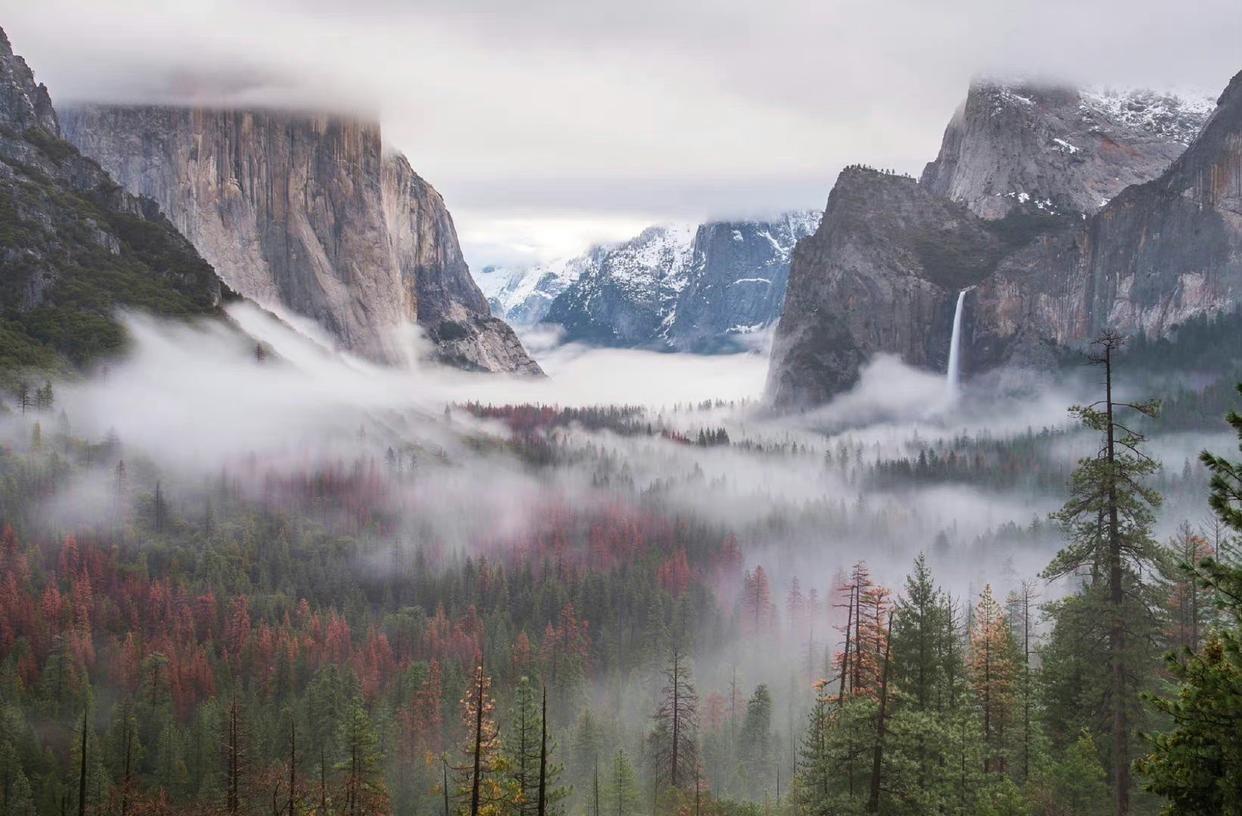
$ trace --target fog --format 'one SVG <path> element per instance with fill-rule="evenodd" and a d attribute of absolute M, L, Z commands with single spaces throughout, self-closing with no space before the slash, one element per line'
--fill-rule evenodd
<path fill-rule="evenodd" d="M 877 582 L 898 590 L 916 554 L 926 553 L 939 581 L 958 598 L 969 598 L 990 581 L 1000 593 L 1038 575 L 1062 543 L 1048 516 L 1064 499 L 1064 488 L 1039 488 L 1026 481 L 883 480 L 885 463 L 974 446 L 1043 433 L 1029 463 L 1067 476 L 1074 459 L 1092 453 L 1096 441 L 1071 427 L 1066 408 L 1091 397 L 1091 378 L 1004 371 L 968 382 L 957 400 L 951 397 L 942 374 L 909 368 L 893 357 L 878 357 L 863 370 L 857 387 L 816 411 L 779 416 L 761 402 L 767 358 L 756 353 L 709 357 L 534 343 L 549 377 L 527 378 L 465 373 L 422 362 L 403 369 L 383 368 L 336 352 L 312 327 L 237 303 L 226 319 L 174 324 L 134 313 L 124 317 L 132 343 L 128 354 L 81 378 L 55 383 L 58 403 L 50 413 L 0 414 L 0 435 L 12 449 L 29 450 L 36 421 L 47 446 L 67 432 L 105 450 L 39 506 L 40 521 L 49 535 L 107 525 L 117 518 L 115 467 L 125 461 L 133 496 L 149 495 L 157 480 L 177 513 L 200 514 L 209 484 L 227 477 L 251 503 L 274 502 L 321 472 L 363 480 L 368 501 L 393 520 L 384 533 L 352 530 L 345 510 L 322 508 L 318 522 L 372 539 L 375 548 L 508 558 L 523 541 L 542 535 L 564 510 L 587 515 L 626 509 L 697 522 L 735 537 L 745 569 L 765 568 L 779 609 L 793 581 L 827 599 L 844 569 L 865 560 Z M 504 421 L 476 418 L 465 404 L 634 405 L 638 433 L 589 429 L 572 422 L 535 431 L 551 446 L 551 460 L 526 460 Z M 1175 476 L 1201 448 L 1227 449 L 1230 437 L 1224 433 L 1157 435 L 1149 446 Z M 763 661 L 750 660 L 749 682 L 782 683 L 809 647 L 796 639 L 745 647 L 765 652 Z M 1182 519 L 1200 523 L 1208 517 L 1203 490 L 1173 494 L 1160 515 L 1158 534 L 1166 537 Z M 733 654 L 696 654 L 704 680 L 719 687 Z M 725 611 L 737 602 L 740 585 L 732 580 L 712 587 Z M 727 431 L 729 445 L 693 445 L 700 431 Z M 427 347 L 413 328 L 405 339 L 414 358 Z M 363 555 L 365 568 L 383 572 L 388 561 Z M 646 698 L 626 692 L 627 705 L 642 707 Z M 1064 590 L 1064 585 L 1042 588 L 1048 598 Z"/>

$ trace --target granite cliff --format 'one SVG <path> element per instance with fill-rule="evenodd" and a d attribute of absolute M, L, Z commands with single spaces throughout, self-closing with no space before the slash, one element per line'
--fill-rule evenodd
<path fill-rule="evenodd" d="M 470 370 L 539 372 L 508 325 L 492 316 L 462 257 L 453 223 L 440 195 L 412 170 L 405 157 L 385 149 L 378 124 L 348 117 L 275 111 L 91 105 L 66 109 L 61 115 L 66 136 L 132 192 L 153 198 L 233 289 L 260 304 L 313 318 L 349 351 L 379 362 L 401 362 L 406 356 L 397 328 L 416 320 L 434 343 L 437 359 Z"/>

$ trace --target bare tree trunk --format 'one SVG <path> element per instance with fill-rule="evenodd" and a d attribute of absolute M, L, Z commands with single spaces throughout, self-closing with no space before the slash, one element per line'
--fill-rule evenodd
<path fill-rule="evenodd" d="M 296 768 L 296 721 L 291 718 L 290 745 L 290 755 L 289 760 L 290 764 L 288 785 L 289 784 L 288 816 L 295 816 L 296 788 L 296 780 L 295 776 Z"/>
<path fill-rule="evenodd" d="M 850 660 L 851 635 L 853 620 L 853 589 L 851 586 L 847 617 L 847 625 L 845 629 L 846 637 L 842 661 L 842 666 L 838 699 L 838 706 L 843 707 L 845 698 L 846 680 L 849 674 Z"/>
<path fill-rule="evenodd" d="M 1113 771 L 1115 816 L 1127 816 L 1130 808 L 1130 781 L 1127 713 L 1125 703 L 1126 683 L 1123 653 L 1125 646 L 1122 548 L 1116 486 L 1115 432 L 1111 374 L 1111 353 L 1114 345 L 1106 340 L 1104 344 L 1104 356 L 1106 395 L 1106 453 L 1108 465 L 1108 558 L 1110 601 L 1112 608 L 1109 639 L 1112 684 L 1113 724 Z"/>
<path fill-rule="evenodd" d="M 546 685 L 542 685 L 541 721 L 541 738 L 538 795 L 537 816 L 546 816 L 546 784 L 547 762 L 547 700 Z"/>
<path fill-rule="evenodd" d="M 868 810 L 872 813 L 877 813 L 879 809 L 884 742 L 886 731 L 887 697 L 888 686 L 893 612 L 888 615 L 887 634 L 884 651 L 884 658 L 880 690 L 876 739 L 873 755 L 872 772 Z"/>
<path fill-rule="evenodd" d="M 473 772 L 471 796 L 470 816 L 478 816 L 480 800 L 481 746 L 483 717 L 484 693 L 483 671 L 481 665 L 478 670 L 478 675 L 476 701 L 476 716 L 473 758 Z"/>
<path fill-rule="evenodd" d="M 448 771 L 447 761 L 442 756 L 443 784 L 443 794 L 444 816 L 449 816 L 449 814 Z"/>
<path fill-rule="evenodd" d="M 78 816 L 85 816 L 86 802 L 87 768 L 87 747 L 88 713 L 84 709 L 82 724 L 79 783 L 78 810 Z"/>

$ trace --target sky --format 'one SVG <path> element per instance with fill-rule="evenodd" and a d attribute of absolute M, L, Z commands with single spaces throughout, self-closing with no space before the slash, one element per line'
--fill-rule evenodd
<path fill-rule="evenodd" d="M 387 141 L 445 196 L 471 265 L 526 263 L 574 254 L 594 242 L 624 239 L 648 224 L 770 214 L 791 208 L 822 208 L 839 168 L 854 161 L 914 173 L 935 156 L 943 128 L 975 76 L 1049 78 L 1107 87 L 1174 88 L 1217 93 L 1242 66 L 1242 7 L 1234 0 L 1196 0 L 1192 4 L 1139 0 L 631 0 L 176 0 L 0 0 L 0 24 L 57 102 L 90 101 L 324 108 L 379 116 Z"/>

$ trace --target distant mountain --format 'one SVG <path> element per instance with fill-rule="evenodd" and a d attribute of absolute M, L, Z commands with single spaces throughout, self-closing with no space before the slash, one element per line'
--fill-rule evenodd
<path fill-rule="evenodd" d="M 686 284 L 681 291 L 672 313 L 666 317 L 667 335 L 670 345 L 677 350 L 705 353 L 736 350 L 745 346 L 748 336 L 770 328 L 780 316 L 783 307 L 793 251 L 798 241 L 815 233 L 821 217 L 817 212 L 798 211 L 770 221 L 715 222 L 701 225 L 696 232 Z"/>
<path fill-rule="evenodd" d="M 125 193 L 95 162 L 84 157 L 64 139 L 46 87 L 35 82 L 32 72 L 0 30 L 0 370 L 85 363 L 122 347 L 125 338 L 115 310 L 127 306 L 162 315 L 194 315 L 214 313 L 221 299 L 222 285 L 211 267 L 161 213 L 155 202 Z"/>
<path fill-rule="evenodd" d="M 463 369 L 539 373 L 510 327 L 490 314 L 485 298 L 473 280 L 461 252 L 451 216 L 438 192 L 414 172 L 403 155 L 385 149 L 378 123 L 340 116 L 277 111 L 90 105 L 64 111 L 66 137 L 103 165 L 127 190 L 154 198 L 232 289 L 262 305 L 280 308 L 315 320 L 346 350 L 380 362 L 401 362 L 405 356 L 397 329 L 415 320 L 434 342 L 437 360 Z"/>
<path fill-rule="evenodd" d="M 821 227 L 795 252 L 785 310 L 774 336 L 767 395 L 780 406 L 819 404 L 855 383 L 862 363 L 878 352 L 896 354 L 910 364 L 944 371 L 958 293 L 965 289 L 961 366 L 965 375 L 1012 361 L 1043 364 L 1059 349 L 1081 344 L 1106 328 L 1153 337 L 1164 336 L 1188 319 L 1236 310 L 1242 297 L 1242 75 L 1238 75 L 1200 129 L 1206 106 L 1157 94 L 1097 95 L 1066 89 L 976 85 L 946 131 L 939 158 L 926 169 L 921 182 L 854 166 L 842 172 L 831 194 Z"/>
<path fill-rule="evenodd" d="M 698 226 L 657 226 L 621 244 L 596 247 L 586 254 L 572 260 L 521 271 L 494 270 L 482 277 L 495 311 L 518 323 L 545 322 L 563 327 L 566 340 L 602 345 L 713 353 L 747 349 L 750 336 L 771 326 L 780 315 L 793 249 L 798 240 L 812 234 L 818 222 L 818 213 L 792 212 L 771 220 L 706 223 Z"/>
<path fill-rule="evenodd" d="M 553 300 L 580 277 L 582 272 L 597 265 L 599 256 L 604 250 L 596 247 L 584 255 L 526 267 L 508 267 L 488 266 L 475 273 L 475 279 L 487 299 L 492 314 L 514 325 L 528 326 L 540 322 L 547 313 Z"/>

